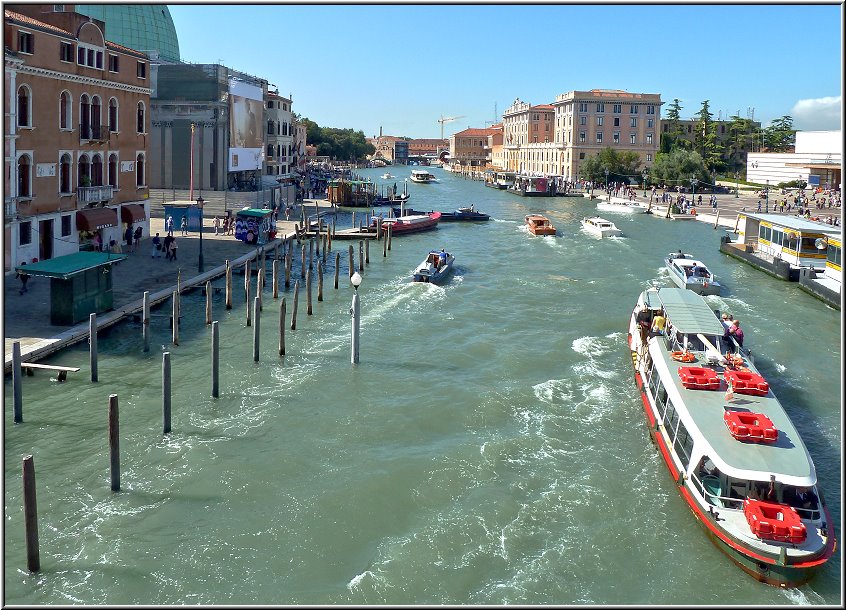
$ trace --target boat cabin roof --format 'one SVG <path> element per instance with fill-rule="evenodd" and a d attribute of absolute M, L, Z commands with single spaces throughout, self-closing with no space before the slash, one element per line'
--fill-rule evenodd
<path fill-rule="evenodd" d="M 652 305 L 652 292 L 648 292 L 650 307 L 663 307 L 667 318 L 679 333 L 723 336 L 725 329 L 721 322 L 701 296 L 689 290 L 678 288 L 658 288 L 657 293 L 658 305 Z"/>

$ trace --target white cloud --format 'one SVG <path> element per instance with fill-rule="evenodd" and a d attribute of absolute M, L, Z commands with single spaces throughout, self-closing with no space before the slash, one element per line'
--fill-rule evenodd
<path fill-rule="evenodd" d="M 842 99 L 840 95 L 836 97 L 826 97 L 800 100 L 795 103 L 791 111 L 791 115 L 794 120 L 794 129 L 811 131 L 816 130 L 837 130 L 842 129 Z"/>

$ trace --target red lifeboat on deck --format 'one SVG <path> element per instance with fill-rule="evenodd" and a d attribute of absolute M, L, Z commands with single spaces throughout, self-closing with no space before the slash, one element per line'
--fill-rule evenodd
<path fill-rule="evenodd" d="M 763 396 L 767 395 L 769 391 L 769 384 L 761 375 L 747 371 L 743 371 L 726 369 L 723 373 L 727 383 L 731 382 L 736 393 Z"/>
<path fill-rule="evenodd" d="M 800 544 L 806 540 L 807 534 L 806 528 L 795 509 L 787 505 L 767 502 L 746 498 L 743 504 L 744 515 L 754 535 L 763 540 L 770 540 L 786 542 L 793 544 Z"/>
<path fill-rule="evenodd" d="M 721 382 L 716 373 L 713 369 L 701 367 L 679 367 L 678 372 L 682 385 L 688 389 L 719 390 Z"/>
<path fill-rule="evenodd" d="M 732 436 L 739 440 L 758 442 L 775 442 L 778 437 L 778 431 L 771 420 L 766 416 L 759 413 L 743 412 L 727 410 L 724 413 L 724 421 Z"/>

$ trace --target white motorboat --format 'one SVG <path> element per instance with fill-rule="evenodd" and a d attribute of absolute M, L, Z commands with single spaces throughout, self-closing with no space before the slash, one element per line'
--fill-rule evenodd
<path fill-rule="evenodd" d="M 616 227 L 614 223 L 606 219 L 596 216 L 591 217 L 585 217 L 581 222 L 583 228 L 588 232 L 601 238 L 622 235 L 622 231 Z"/>
<path fill-rule="evenodd" d="M 441 251 L 433 250 L 428 253 L 426 258 L 422 262 L 415 270 L 412 278 L 414 282 L 431 283 L 439 283 L 444 280 L 451 270 L 455 258 L 453 254 L 447 253 L 442 249 Z"/>
<path fill-rule="evenodd" d="M 435 181 L 435 176 L 426 170 L 412 170 L 410 178 L 412 182 L 421 183 L 429 183 Z"/>
<path fill-rule="evenodd" d="M 597 210 L 625 213 L 642 213 L 646 210 L 636 202 L 632 201 L 628 202 L 618 202 L 603 200 L 597 200 Z"/>
<path fill-rule="evenodd" d="M 386 172 L 380 177 L 383 179 L 393 179 L 397 177 L 393 175 L 388 172 Z"/>
<path fill-rule="evenodd" d="M 750 351 L 733 344 L 738 353 L 723 350 L 723 325 L 702 297 L 682 288 L 651 288 L 641 293 L 630 319 L 628 335 L 635 380 L 650 435 L 681 496 L 713 543 L 741 568 L 761 582 L 790 588 L 804 583 L 831 558 L 837 546 L 833 521 L 819 489 L 814 463 L 794 424 L 755 365 Z M 650 332 L 651 322 L 660 316 L 664 330 Z"/>
<path fill-rule="evenodd" d="M 699 260 L 691 255 L 680 251 L 668 254 L 664 259 L 665 265 L 673 282 L 680 288 L 685 288 L 702 295 L 720 295 L 721 285 L 715 278 L 714 274 Z"/>

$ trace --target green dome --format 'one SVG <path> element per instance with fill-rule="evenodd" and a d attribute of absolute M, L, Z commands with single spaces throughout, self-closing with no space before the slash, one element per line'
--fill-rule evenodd
<path fill-rule="evenodd" d="M 105 4 L 89 4 L 75 5 L 75 10 L 80 13 L 105 22 L 106 26 L 105 36 L 108 40 L 141 52 L 157 51 L 162 60 L 180 61 L 178 40 L 174 24 L 166 5 L 118 4 Z"/>

